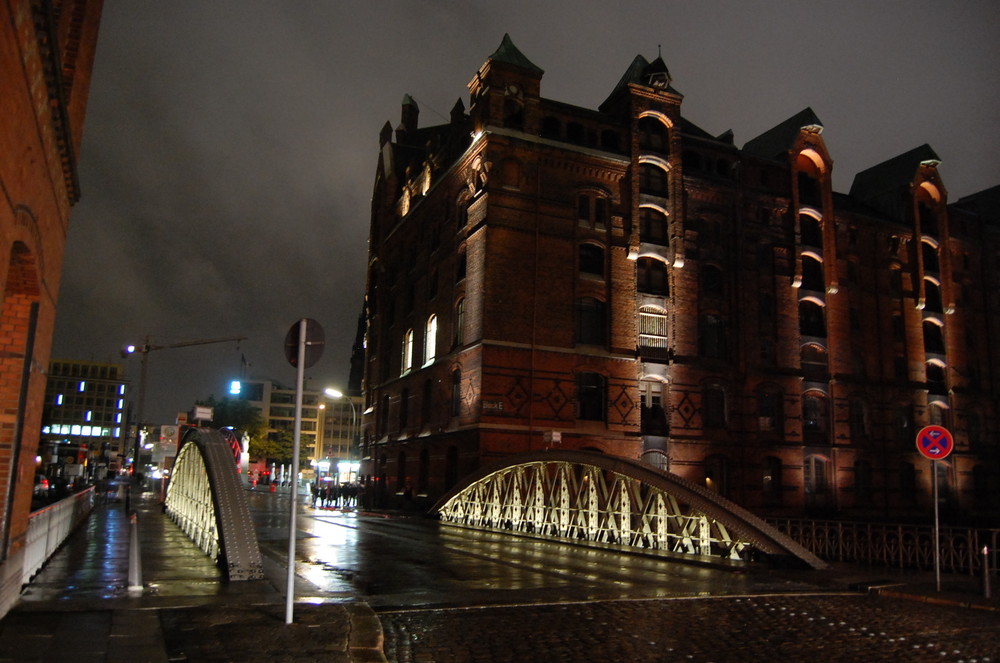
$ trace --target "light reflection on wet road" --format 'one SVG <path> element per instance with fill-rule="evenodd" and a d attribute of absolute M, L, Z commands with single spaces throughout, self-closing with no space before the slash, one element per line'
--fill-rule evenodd
<path fill-rule="evenodd" d="M 303 505 L 298 512 L 297 574 L 313 585 L 316 597 L 358 597 L 379 608 L 514 604 L 625 598 L 745 594 L 776 591 L 810 591 L 816 586 L 796 579 L 794 575 L 707 568 L 633 555 L 493 533 L 451 528 L 417 516 L 360 515 L 353 511 L 311 509 Z M 283 563 L 287 549 L 288 494 L 250 493 L 250 501 L 263 553 Z"/>

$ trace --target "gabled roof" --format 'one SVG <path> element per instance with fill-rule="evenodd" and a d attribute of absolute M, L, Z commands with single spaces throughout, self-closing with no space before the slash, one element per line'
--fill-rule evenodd
<path fill-rule="evenodd" d="M 544 74 L 544 71 L 524 56 L 511 40 L 508 33 L 506 32 L 498 49 L 487 59 L 509 64 L 532 71 L 540 75 Z"/>
<path fill-rule="evenodd" d="M 636 55 L 623 75 L 607 98 L 598 109 L 603 111 L 608 103 L 630 84 L 649 85 L 649 77 L 659 74 L 665 75 L 667 84 L 665 89 L 670 93 L 681 96 L 670 84 L 671 79 L 668 68 L 662 58 L 658 56 L 652 63 L 647 60 L 641 55 Z"/>
<path fill-rule="evenodd" d="M 850 190 L 850 196 L 863 201 L 871 201 L 884 195 L 906 187 L 912 182 L 921 163 L 928 161 L 939 162 L 939 158 L 928 144 L 924 144 L 916 148 L 880 163 L 856 174 Z"/>
<path fill-rule="evenodd" d="M 801 130 L 806 127 L 817 127 L 822 128 L 822 123 L 810 107 L 807 107 L 788 119 L 747 142 L 743 147 L 743 151 L 762 158 L 775 159 L 785 154 L 793 145 Z"/>

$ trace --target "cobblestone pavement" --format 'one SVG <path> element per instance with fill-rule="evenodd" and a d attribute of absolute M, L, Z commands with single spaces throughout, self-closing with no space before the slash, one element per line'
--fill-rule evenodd
<path fill-rule="evenodd" d="M 935 605 L 869 595 L 821 595 L 601 601 L 568 604 L 395 611 L 381 612 L 387 659 L 399 663 L 596 662 L 697 662 L 706 663 L 767 661 L 825 663 L 858 661 L 1000 663 L 1000 612 Z"/>

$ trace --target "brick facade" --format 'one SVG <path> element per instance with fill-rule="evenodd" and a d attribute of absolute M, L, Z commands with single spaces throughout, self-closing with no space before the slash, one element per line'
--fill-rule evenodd
<path fill-rule="evenodd" d="M 45 368 L 48 364 L 70 209 L 79 196 L 76 166 L 102 3 L 94 0 L 11 0 L 0 5 L 0 156 L 0 270 L 3 281 L 3 298 L 0 310 L 0 446 L 0 527 L 3 536 L 0 556 L 0 615 L 6 612 L 21 588 L 21 556 L 29 511 L 45 387 Z"/>
<path fill-rule="evenodd" d="M 422 495 L 428 504 L 485 460 L 523 450 L 553 447 L 588 449 L 647 461 L 708 486 L 761 513 L 903 518 L 922 514 L 930 503 L 930 464 L 915 452 L 915 434 L 924 424 L 945 423 L 957 437 L 956 454 L 940 464 L 946 504 L 957 516 L 997 513 L 996 386 L 1000 367 L 989 346 L 996 329 L 997 188 L 949 205 L 933 151 L 926 145 L 860 172 L 848 194 L 832 191 L 832 160 L 822 139 L 822 123 L 809 108 L 737 148 L 731 133 L 712 137 L 681 115 L 682 100 L 663 61 L 637 57 L 597 111 L 542 98 L 541 71 L 506 38 L 469 83 L 470 108 L 457 103 L 448 124 L 418 129 L 417 106 L 407 95 L 399 127 L 384 126 L 374 190 L 366 308 L 365 467 L 385 505 Z M 432 356 L 425 351 L 425 330 L 432 315 L 437 328 Z"/>

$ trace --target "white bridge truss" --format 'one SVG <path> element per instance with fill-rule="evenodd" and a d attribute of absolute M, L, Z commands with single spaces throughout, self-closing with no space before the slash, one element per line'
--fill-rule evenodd
<path fill-rule="evenodd" d="M 762 520 L 720 496 L 682 478 L 640 463 L 590 452 L 546 451 L 511 457 L 478 473 L 443 498 L 435 509 L 442 521 L 461 526 L 494 529 L 601 544 L 612 544 L 673 553 L 747 561 L 759 554 L 796 559 L 817 569 L 826 566 L 821 560 Z"/>
<path fill-rule="evenodd" d="M 190 429 L 185 435 L 174 466 L 166 498 L 166 512 L 200 549 L 223 566 L 230 580 L 250 580 L 263 578 L 263 565 L 245 494 L 240 484 L 230 443 L 220 431 L 206 428 Z"/>

